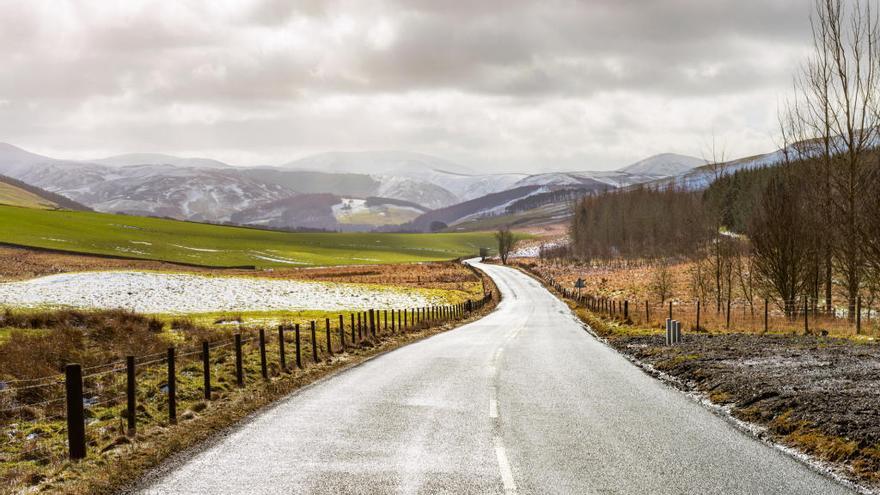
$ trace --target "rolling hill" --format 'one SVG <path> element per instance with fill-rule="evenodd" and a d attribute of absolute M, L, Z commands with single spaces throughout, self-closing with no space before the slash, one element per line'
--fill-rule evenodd
<path fill-rule="evenodd" d="M 232 223 L 242 225 L 251 225 L 290 230 L 303 229 L 337 230 L 346 231 L 368 231 L 378 226 L 395 225 L 410 221 L 429 210 L 417 204 L 401 200 L 375 197 L 369 197 L 365 199 L 342 197 L 326 193 L 302 194 L 261 205 L 233 214 L 231 218 Z"/>
<path fill-rule="evenodd" d="M 23 182 L 6 176 L 0 175 L 0 205 L 17 206 L 29 208 L 48 209 L 65 209 L 79 211 L 90 211 L 89 208 L 65 197 L 30 185 Z"/>
<path fill-rule="evenodd" d="M 448 226 L 473 216 L 483 216 L 488 215 L 494 210 L 504 207 L 510 203 L 528 196 L 540 190 L 540 186 L 524 186 L 488 195 L 441 209 L 431 211 L 420 216 L 412 221 L 401 226 L 401 230 L 425 232 L 438 229 L 443 224 Z"/>
<path fill-rule="evenodd" d="M 229 168 L 233 166 L 217 160 L 195 157 L 180 157 L 158 153 L 130 153 L 98 159 L 88 160 L 92 163 L 119 167 L 141 165 L 171 165 L 179 167 L 204 168 Z"/>
<path fill-rule="evenodd" d="M 652 156 L 620 169 L 619 170 L 628 174 L 637 175 L 663 177 L 677 176 L 688 172 L 696 168 L 706 165 L 706 160 L 699 158 L 689 156 L 670 153 L 665 153 Z"/>
<path fill-rule="evenodd" d="M 70 252 L 221 267 L 230 266 L 282 267 L 434 261 L 473 255 L 482 247 L 491 247 L 496 244 L 489 233 L 445 234 L 295 233 L 211 225 L 162 219 L 87 212 L 80 212 L 0 206 L 0 243 Z"/>

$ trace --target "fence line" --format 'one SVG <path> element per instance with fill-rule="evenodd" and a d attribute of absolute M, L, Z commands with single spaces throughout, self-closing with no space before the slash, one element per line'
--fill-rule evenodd
<path fill-rule="evenodd" d="M 806 297 L 791 301 L 765 299 L 755 300 L 721 301 L 720 306 L 715 298 L 707 304 L 699 300 L 692 301 L 670 300 L 660 302 L 643 299 L 638 300 L 612 297 L 590 293 L 564 285 L 553 278 L 534 273 L 548 285 L 578 306 L 600 314 L 630 323 L 662 328 L 666 319 L 675 319 L 685 324 L 690 331 L 746 331 L 756 333 L 772 331 L 796 332 L 805 334 L 820 333 L 866 334 L 866 322 L 876 327 L 879 322 L 875 310 L 863 306 L 861 298 L 857 300 L 855 311 L 851 316 L 847 310 L 826 311 L 817 301 Z"/>
<path fill-rule="evenodd" d="M 88 367 L 73 363 L 66 365 L 64 374 L 25 381 L 1 381 L 0 397 L 12 403 L 0 410 L 0 421 L 16 416 L 21 418 L 27 408 L 43 407 L 42 421 L 64 420 L 66 424 L 67 454 L 73 460 L 86 458 L 88 440 L 114 421 L 126 420 L 126 435 L 133 436 L 144 419 L 175 425 L 181 401 L 194 405 L 200 401 L 209 403 L 228 391 L 229 383 L 239 388 L 304 369 L 302 353 L 306 351 L 315 365 L 369 341 L 376 341 L 392 335 L 409 333 L 468 318 L 492 299 L 491 290 L 481 298 L 451 305 L 351 312 L 348 319 L 339 313 L 337 329 L 332 328 L 330 318 L 325 319 L 323 332 L 318 332 L 317 321 L 311 321 L 304 336 L 297 325 L 279 325 L 277 342 L 273 342 L 264 328 L 240 330 L 229 339 L 221 339 L 190 347 L 169 347 L 166 351 L 138 356 L 127 356 L 123 359 Z M 33 389 L 64 386 L 63 396 L 35 403 L 23 402 L 22 393 Z M 287 345 L 294 345 L 296 362 L 294 369 L 288 367 Z M 141 406 L 147 405 L 163 414 L 164 418 L 146 417 Z M 256 373 L 247 365 L 258 362 Z M 59 380 L 40 384 L 39 380 Z M 25 386 L 14 387 L 17 382 Z"/>

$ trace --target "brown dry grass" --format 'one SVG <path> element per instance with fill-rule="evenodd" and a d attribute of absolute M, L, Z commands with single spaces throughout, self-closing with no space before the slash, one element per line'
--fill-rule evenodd
<path fill-rule="evenodd" d="M 697 326 L 697 305 L 690 288 L 690 274 L 693 264 L 689 262 L 676 263 L 667 268 L 671 277 L 671 291 L 669 300 L 662 304 L 650 288 L 657 267 L 647 263 L 635 262 L 618 266 L 592 266 L 575 262 L 562 262 L 533 259 L 520 259 L 513 262 L 519 266 L 543 277 L 551 277 L 571 289 L 578 278 L 583 278 L 586 286 L 582 289 L 582 293 L 615 300 L 620 304 L 624 301 L 629 301 L 629 319 L 637 326 L 662 331 L 669 313 L 669 303 L 672 302 L 672 318 L 681 321 L 684 330 L 719 333 L 735 332 L 752 333 L 764 333 L 764 300 L 756 298 L 751 303 L 734 293 L 729 322 L 725 302 L 719 310 L 714 301 L 704 301 L 700 309 L 699 330 Z M 847 319 L 812 311 L 808 313 L 809 333 L 816 334 L 856 337 L 856 326 Z M 794 334 L 805 334 L 803 309 L 799 310 L 796 318 L 788 319 L 772 300 L 768 306 L 767 330 L 771 333 Z M 861 333 L 858 338 L 880 336 L 880 321 L 866 317 L 862 321 Z M 834 304 L 845 305 L 844 300 L 836 299 Z"/>
<path fill-rule="evenodd" d="M 465 266 L 458 262 L 437 262 L 435 263 L 424 263 L 393 265 L 366 265 L 295 269 L 260 273 L 262 277 L 335 282 L 353 282 L 370 284 L 391 285 L 402 287 L 442 289 L 443 290 L 467 290 L 479 282 L 479 278 Z"/>
<path fill-rule="evenodd" d="M 97 257 L 93 256 L 60 253 L 5 246 L 0 246 L 0 257 L 3 261 L 0 265 L 0 282 L 5 282 L 28 279 L 36 277 L 62 273 L 99 270 L 117 270 L 124 269 L 178 271 L 213 271 L 207 268 L 185 267 L 169 263 Z"/>
<path fill-rule="evenodd" d="M 418 263 L 391 265 L 365 265 L 318 268 L 290 268 L 267 270 L 246 270 L 191 267 L 155 261 L 142 261 L 50 252 L 13 247 L 0 246 L 0 283 L 62 273 L 104 270 L 142 270 L 173 271 L 220 274 L 233 276 L 237 275 L 279 279 L 332 281 L 337 282 L 392 285 L 408 287 L 466 291 L 479 281 L 468 268 L 457 262 Z"/>

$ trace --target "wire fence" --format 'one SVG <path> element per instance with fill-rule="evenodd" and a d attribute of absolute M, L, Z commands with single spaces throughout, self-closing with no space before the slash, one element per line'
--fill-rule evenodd
<path fill-rule="evenodd" d="M 705 332 L 785 333 L 828 335 L 878 335 L 880 319 L 876 310 L 862 305 L 860 298 L 851 312 L 848 308 L 826 308 L 817 301 L 809 298 L 788 301 L 765 299 L 746 300 L 742 299 L 700 301 L 674 299 L 663 301 L 636 299 L 613 298 L 587 292 L 574 287 L 569 287 L 552 278 L 547 278 L 543 280 L 577 305 L 598 313 L 645 327 L 662 329 L 667 319 L 680 321 L 686 331 Z"/>
<path fill-rule="evenodd" d="M 68 363 L 64 373 L 38 378 L 0 381 L 0 422 L 9 441 L 18 443 L 18 458 L 40 464 L 80 458 L 127 442 L 146 426 L 169 426 L 204 413 L 211 402 L 226 399 L 235 391 L 301 372 L 311 366 L 332 361 L 334 356 L 359 348 L 367 343 L 371 346 L 396 334 L 416 332 L 466 318 L 489 302 L 493 296 L 490 291 L 484 297 L 459 304 L 401 309 L 359 311 L 311 322 L 306 326 L 284 324 L 271 331 L 265 328 L 241 329 L 231 337 L 180 347 L 170 347 L 166 352 L 132 356 L 89 367 Z"/>

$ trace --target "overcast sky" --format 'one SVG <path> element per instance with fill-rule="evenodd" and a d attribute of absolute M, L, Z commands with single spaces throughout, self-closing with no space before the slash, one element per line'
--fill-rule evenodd
<path fill-rule="evenodd" d="M 90 158 L 125 152 L 159 152 L 212 157 L 237 164 L 282 163 L 320 151 L 398 149 L 433 154 L 482 169 L 538 171 L 615 168 L 656 152 L 704 155 L 713 135 L 731 157 L 769 151 L 775 146 L 776 104 L 790 90 L 792 74 L 809 48 L 808 0 L 377 0 L 327 1 L 318 0 L 92 1 L 0 1 L 0 140 L 57 157 Z"/>

